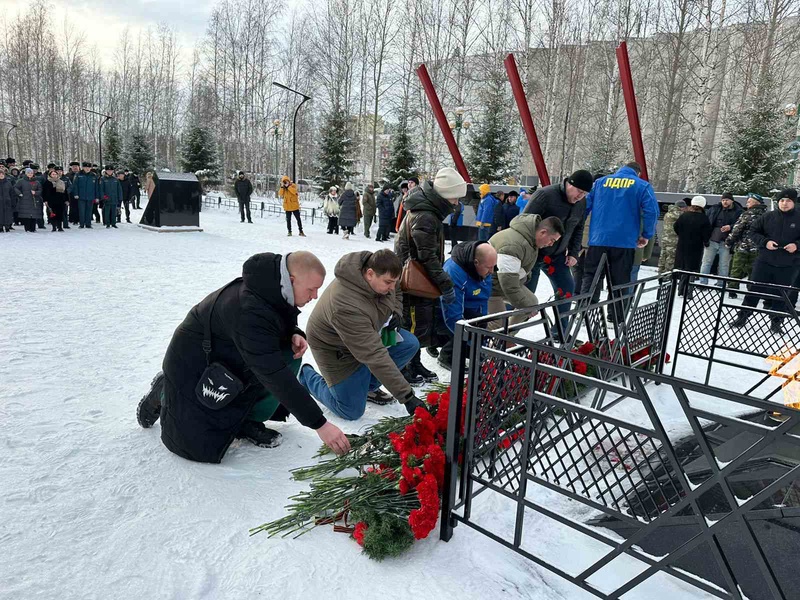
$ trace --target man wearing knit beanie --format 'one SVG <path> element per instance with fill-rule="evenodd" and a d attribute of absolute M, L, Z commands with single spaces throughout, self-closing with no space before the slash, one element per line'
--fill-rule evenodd
<path fill-rule="evenodd" d="M 416 259 L 423 268 L 429 280 L 437 286 L 441 293 L 441 301 L 447 304 L 455 301 L 455 293 L 451 279 L 444 269 L 444 235 L 443 220 L 452 213 L 455 206 L 467 193 L 467 184 L 456 170 L 448 167 L 440 170 L 432 182 L 424 181 L 409 194 L 405 201 L 406 214 L 398 229 L 395 241 L 395 251 L 404 265 L 410 259 Z M 438 299 L 423 298 L 408 292 L 403 294 L 404 324 L 419 340 L 421 347 L 440 348 L 448 338 L 437 333 L 437 322 L 442 319 Z M 437 380 L 437 376 L 422 365 L 421 356 L 418 351 L 403 371 L 406 380 L 413 385 Z"/>
<path fill-rule="evenodd" d="M 540 272 L 544 271 L 548 278 L 555 294 L 564 297 L 574 295 L 575 283 L 571 270 L 576 265 L 581 246 L 585 221 L 586 203 L 585 197 L 592 189 L 594 179 L 589 171 L 579 170 L 560 182 L 540 188 L 533 195 L 523 211 L 526 214 L 539 214 L 543 220 L 549 217 L 556 217 L 562 222 L 565 231 L 559 242 L 547 248 L 541 249 L 526 287 L 535 294 Z M 570 303 L 565 303 L 558 307 L 562 313 L 570 309 Z M 562 319 L 562 326 L 567 327 L 566 319 Z"/>
<path fill-rule="evenodd" d="M 478 233 L 478 239 L 482 241 L 488 240 L 490 236 L 490 230 L 494 220 L 495 207 L 499 204 L 499 200 L 492 194 L 489 184 L 484 183 L 479 187 L 479 191 L 481 198 L 476 217 L 476 226 L 479 228 Z"/>

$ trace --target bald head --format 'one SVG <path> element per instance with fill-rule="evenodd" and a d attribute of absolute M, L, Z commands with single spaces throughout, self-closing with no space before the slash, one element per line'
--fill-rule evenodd
<path fill-rule="evenodd" d="M 297 251 L 288 255 L 286 262 L 292 284 L 295 306 L 300 307 L 317 298 L 318 292 L 324 282 L 326 271 L 320 260 L 312 253 L 305 251 Z"/>
<path fill-rule="evenodd" d="M 482 243 L 477 246 L 475 250 L 475 265 L 478 275 L 483 278 L 492 273 L 497 263 L 497 251 L 490 243 Z"/>

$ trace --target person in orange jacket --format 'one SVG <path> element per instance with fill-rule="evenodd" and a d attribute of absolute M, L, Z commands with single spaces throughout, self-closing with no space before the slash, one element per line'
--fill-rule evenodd
<path fill-rule="evenodd" d="M 279 189 L 279 196 L 283 201 L 283 207 L 285 211 L 288 232 L 288 236 L 292 236 L 292 230 L 291 219 L 293 214 L 297 222 L 300 237 L 305 237 L 302 226 L 300 214 L 300 207 L 298 193 L 296 184 L 291 182 L 289 176 L 283 176 L 281 180 L 281 185 Z"/>

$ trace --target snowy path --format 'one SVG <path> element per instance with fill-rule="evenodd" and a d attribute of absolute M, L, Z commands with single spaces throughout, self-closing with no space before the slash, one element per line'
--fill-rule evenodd
<path fill-rule="evenodd" d="M 239 275 L 243 261 L 256 252 L 307 249 L 318 254 L 328 269 L 330 282 L 336 261 L 345 252 L 382 246 L 359 235 L 347 242 L 326 234 L 322 223 L 306 224 L 307 238 L 286 237 L 283 217 L 257 219 L 255 225 L 240 224 L 236 213 L 209 209 L 200 216 L 205 232 L 177 235 L 148 233 L 133 225 L 121 224 L 119 232 L 105 230 L 3 234 L 0 238 L 2 318 L 0 322 L 0 448 L 4 456 L 0 473 L 0 599 L 76 599 L 313 598 L 408 598 L 413 596 L 470 599 L 505 598 L 582 600 L 591 596 L 462 526 L 448 545 L 433 537 L 418 544 L 402 559 L 376 563 L 360 555 L 359 548 L 348 536 L 321 528 L 295 541 L 248 536 L 248 528 L 283 515 L 286 498 L 305 486 L 291 481 L 288 469 L 309 463 L 319 444 L 317 436 L 294 421 L 276 426 L 284 433 L 284 445 L 271 451 L 235 441 L 221 466 L 195 464 L 172 455 L 160 443 L 158 426 L 146 431 L 137 426 L 133 409 L 159 367 L 170 336 L 191 306 L 220 285 Z M 403 409 L 370 406 L 363 422 L 340 424 L 347 432 Z M 681 599 L 705 596 L 679 587 Z M 544 277 L 540 283 L 545 299 L 551 293 Z M 312 307 L 306 307 L 300 320 L 303 327 Z M 678 597 L 667 586 L 663 597 Z"/>

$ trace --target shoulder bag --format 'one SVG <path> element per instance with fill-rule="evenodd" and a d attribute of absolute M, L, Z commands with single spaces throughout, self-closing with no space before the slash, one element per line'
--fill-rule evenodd
<path fill-rule="evenodd" d="M 205 353 L 207 366 L 202 375 L 195 389 L 195 393 L 200 403 L 212 410 L 219 410 L 230 404 L 242 391 L 245 387 L 239 378 L 220 362 L 211 362 L 212 345 L 211 340 L 211 323 L 214 307 L 221 293 L 230 286 L 242 282 L 241 278 L 237 278 L 216 292 L 211 302 L 211 306 L 204 322 L 204 337 L 202 346 Z"/>
<path fill-rule="evenodd" d="M 437 284 L 431 279 L 424 266 L 418 261 L 415 246 L 412 238 L 410 226 L 411 213 L 407 213 L 405 223 L 409 249 L 409 256 L 404 265 L 401 276 L 401 290 L 410 295 L 430 299 L 436 299 L 441 296 L 441 292 Z"/>

